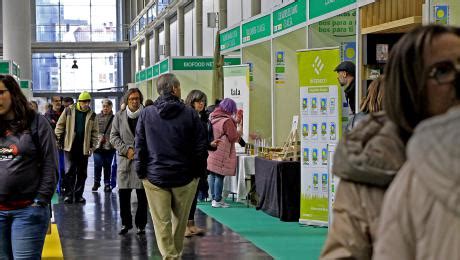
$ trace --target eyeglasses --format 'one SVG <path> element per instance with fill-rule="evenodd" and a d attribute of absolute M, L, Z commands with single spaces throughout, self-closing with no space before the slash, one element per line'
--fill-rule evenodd
<path fill-rule="evenodd" d="M 455 64 L 451 61 L 444 61 L 433 64 L 431 67 L 429 74 L 428 73 L 429 78 L 433 78 L 439 84 L 445 84 L 450 83 L 454 81 L 457 73 L 460 73 L 460 63 L 455 63 Z"/>
<path fill-rule="evenodd" d="M 10 91 L 7 89 L 3 89 L 5 90 L 0 90 L 0 96 L 3 96 L 5 92 L 6 92 Z"/>

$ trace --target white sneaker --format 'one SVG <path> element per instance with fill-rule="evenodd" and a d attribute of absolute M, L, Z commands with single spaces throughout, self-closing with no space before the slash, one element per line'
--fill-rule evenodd
<path fill-rule="evenodd" d="M 222 207 L 220 203 L 214 200 L 212 200 L 211 206 L 215 208 L 217 208 Z"/>
<path fill-rule="evenodd" d="M 230 206 L 230 205 L 226 203 L 222 200 L 223 201 L 219 202 L 220 206 L 223 208 L 229 208 Z"/>

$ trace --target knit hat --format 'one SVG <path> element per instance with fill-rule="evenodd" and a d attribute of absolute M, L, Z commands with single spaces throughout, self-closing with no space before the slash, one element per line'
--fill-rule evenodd
<path fill-rule="evenodd" d="M 82 101 L 91 100 L 91 95 L 88 93 L 90 92 L 84 91 L 82 92 L 81 93 L 78 98 L 79 101 Z"/>

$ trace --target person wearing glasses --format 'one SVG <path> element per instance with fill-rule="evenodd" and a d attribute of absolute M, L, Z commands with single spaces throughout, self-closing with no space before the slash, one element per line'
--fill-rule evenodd
<path fill-rule="evenodd" d="M 374 257 L 380 259 L 460 259 L 460 251 L 458 247 L 460 239 L 460 196 L 458 183 L 460 179 L 460 81 L 460 28 L 438 28 L 434 27 L 431 41 L 423 54 L 425 60 L 424 69 L 427 73 L 424 79 L 425 91 L 431 97 L 427 99 L 427 115 L 435 115 L 445 110 L 449 106 L 456 104 L 447 113 L 434 117 L 423 122 L 416 128 L 412 137 L 407 146 L 408 161 L 398 174 L 388 190 L 383 203 L 382 211 Z"/>
<path fill-rule="evenodd" d="M 122 226 L 119 235 L 125 235 L 133 227 L 131 211 L 131 193 L 134 188 L 137 196 L 138 204 L 135 219 L 135 224 L 137 228 L 137 234 L 141 235 L 145 234 L 145 229 L 147 222 L 147 200 L 145 191 L 142 183 L 136 173 L 134 160 L 136 127 L 138 123 L 139 116 L 144 109 L 142 105 L 143 101 L 143 96 L 141 92 L 138 88 L 132 88 L 126 92 L 123 104 L 127 104 L 126 108 L 117 112 L 113 120 L 110 135 L 110 142 L 118 152 L 117 180 L 119 191 L 120 216 L 122 221 Z"/>
<path fill-rule="evenodd" d="M 0 75 L 0 219 L 0 259 L 40 259 L 49 222 L 50 215 L 49 204 L 56 186 L 55 173 L 57 169 L 57 152 L 55 138 L 52 128 L 44 117 L 33 111 L 15 79 L 7 75 Z"/>
<path fill-rule="evenodd" d="M 208 151 L 215 151 L 221 140 L 218 139 L 214 140 L 213 136 L 209 135 L 213 133 L 208 133 L 207 124 L 209 119 L 209 115 L 205 109 L 207 105 L 207 97 L 205 93 L 199 90 L 192 90 L 187 96 L 185 100 L 186 105 L 191 107 L 198 113 L 200 121 L 205 129 L 208 142 L 208 146 L 207 147 Z M 200 175 L 198 186 L 190 211 L 186 229 L 184 237 L 189 237 L 197 235 L 204 235 L 206 231 L 203 229 L 196 226 L 195 225 L 194 217 L 196 209 L 198 197 L 199 192 L 204 195 L 202 196 L 208 198 L 208 194 L 209 186 L 207 180 L 207 164 L 206 159 L 208 158 L 203 158 L 203 161 L 199 168 L 195 169 Z"/>
<path fill-rule="evenodd" d="M 406 160 L 406 146 L 416 127 L 421 121 L 444 113 L 457 103 L 455 80 L 458 79 L 458 64 L 460 57 L 460 29 L 435 25 L 430 25 L 417 28 L 405 35 L 394 45 L 385 69 L 383 106 L 385 114 L 370 114 L 349 133 L 344 136 L 337 147 L 332 170 L 340 179 L 333 208 L 333 220 L 325 245 L 321 254 L 321 259 L 403 259 L 429 258 L 438 259 L 459 259 L 458 250 L 456 255 L 444 254 L 443 250 L 451 245 L 456 249 L 460 236 L 458 203 L 452 203 L 460 199 L 454 191 L 458 186 L 442 186 L 450 180 L 447 175 L 452 174 L 450 178 L 452 185 L 459 180 L 458 167 L 438 176 L 430 175 L 432 182 L 424 184 L 420 181 L 416 183 L 410 181 L 412 171 L 408 171 L 405 167 L 399 172 Z M 418 138 L 421 148 L 432 147 L 431 152 L 420 149 L 413 155 L 409 152 L 409 162 L 415 155 L 422 168 L 436 167 L 442 163 L 454 166 L 459 160 L 446 154 L 458 141 L 441 148 Z M 438 190 L 444 197 L 434 193 L 429 196 L 419 193 L 423 185 L 429 185 L 431 190 Z M 447 213 L 447 205 L 454 206 L 454 211 Z M 422 254 L 415 254 L 415 248 L 420 249 Z M 443 218 L 451 213 L 452 218 Z M 415 217 L 414 223 L 410 221 L 411 217 Z M 384 194 L 386 198 L 383 210 Z M 448 234 L 442 232 L 450 230 Z M 418 244 L 415 238 L 420 239 Z M 391 184 L 390 190 L 385 194 Z"/>

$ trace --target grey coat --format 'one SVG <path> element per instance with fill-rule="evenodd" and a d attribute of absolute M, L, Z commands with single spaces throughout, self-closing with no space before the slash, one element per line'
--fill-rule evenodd
<path fill-rule="evenodd" d="M 134 161 L 127 158 L 127 152 L 129 148 L 134 149 L 134 133 L 131 132 L 128 122 L 128 118 L 126 110 L 123 110 L 116 113 L 112 123 L 112 127 L 110 135 L 110 142 L 115 148 L 118 152 L 118 157 L 117 182 L 120 189 L 143 189 L 142 183 L 139 179 L 135 171 Z"/>

